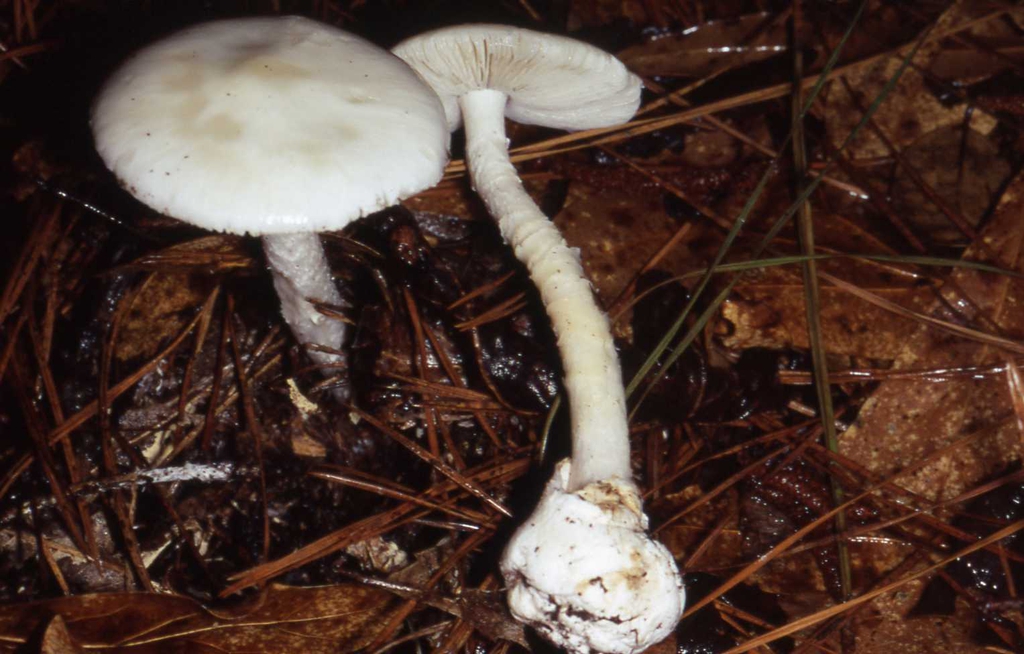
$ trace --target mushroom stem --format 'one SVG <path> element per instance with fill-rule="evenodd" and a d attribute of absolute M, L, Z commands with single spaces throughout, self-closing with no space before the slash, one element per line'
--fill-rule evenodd
<path fill-rule="evenodd" d="M 597 305 L 581 265 L 578 250 L 569 247 L 554 224 L 544 215 L 526 192 L 509 158 L 504 119 L 507 95 L 490 89 L 470 91 L 459 98 L 465 128 L 468 168 L 477 192 L 498 224 L 502 235 L 528 270 L 552 323 L 564 369 L 564 383 L 570 404 L 572 447 L 568 492 L 574 492 L 593 482 L 618 478 L 627 481 L 632 479 L 625 400 L 620 367 L 607 317 Z"/>
<path fill-rule="evenodd" d="M 346 330 L 344 322 L 329 317 L 317 310 L 312 301 L 338 306 L 342 304 L 342 299 L 333 280 L 319 236 L 315 233 L 295 233 L 263 236 L 262 242 L 273 277 L 274 285 L 281 303 L 282 315 L 298 341 L 304 345 L 317 344 L 340 352 L 332 353 L 310 349 L 306 350 L 314 362 L 320 365 L 336 367 L 345 362 L 345 357 L 340 353 Z"/>

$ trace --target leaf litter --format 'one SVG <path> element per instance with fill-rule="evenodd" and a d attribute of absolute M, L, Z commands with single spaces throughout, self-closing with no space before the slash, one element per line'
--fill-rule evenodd
<path fill-rule="evenodd" d="M 0 136 L 11 146 L 5 207 L 18 218 L 0 298 L 0 416 L 7 438 L 0 454 L 1 646 L 20 651 L 209 649 L 219 651 L 416 651 L 511 651 L 535 646 L 507 614 L 492 564 L 510 522 L 500 511 L 528 511 L 539 453 L 549 462 L 565 445 L 555 402 L 561 387 L 550 333 L 526 276 L 508 255 L 455 164 L 443 185 L 325 240 L 335 274 L 351 290 L 347 307 L 322 307 L 325 316 L 354 324 L 352 368 L 323 381 L 282 328 L 257 251 L 246 239 L 195 234 L 128 201 L 96 166 L 82 137 L 54 140 L 81 116 L 41 120 L 32 110 L 59 96 L 54 81 L 79 69 L 55 45 L 75 51 L 83 38 L 62 36 L 72 13 L 15 0 L 0 30 Z M 809 199 L 817 254 L 882 255 L 877 259 L 821 259 L 817 305 L 840 439 L 838 454 L 822 448 L 802 278 L 793 264 L 714 275 L 709 292 L 735 280 L 733 292 L 681 358 L 653 362 L 660 379 L 634 413 L 634 454 L 656 531 L 684 565 L 691 607 L 679 630 L 656 651 L 934 651 L 1016 651 L 1024 641 L 1019 600 L 1024 543 L 1015 534 L 1021 515 L 1020 279 L 956 265 L 962 259 L 1022 273 L 1018 121 L 1011 90 L 1019 83 L 1020 11 L 965 2 L 892 3 L 870 0 L 821 99 L 804 122 L 808 177 L 825 185 Z M 507 22 L 548 21 L 618 51 L 649 79 L 647 105 L 633 125 L 601 134 L 561 137 L 523 126 L 512 132 L 529 189 L 579 249 L 600 301 L 614 313 L 627 378 L 650 357 L 766 170 L 764 192 L 724 261 L 741 263 L 793 198 L 794 175 L 779 130 L 789 122 L 792 16 L 811 84 L 850 21 L 852 3 L 670 2 L 564 2 L 567 12 L 528 1 L 482 10 L 477 18 Z M 418 3 L 315 3 L 314 13 L 386 43 L 426 26 Z M 874 119 L 845 153 L 834 152 L 922 33 L 928 39 Z M 158 32 L 210 15 L 110 8 L 100 1 L 91 20 L 136 21 Z M 852 568 L 851 599 L 844 601 L 833 519 L 840 510 Z M 337 406 L 329 389 L 348 374 L 357 393 L 352 406 Z M 770 247 L 771 257 L 797 252 L 795 233 L 783 229 Z M 842 486 L 844 503 L 837 508 L 830 484 Z"/>

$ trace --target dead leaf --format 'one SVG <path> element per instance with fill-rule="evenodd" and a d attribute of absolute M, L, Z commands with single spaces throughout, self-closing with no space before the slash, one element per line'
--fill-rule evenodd
<path fill-rule="evenodd" d="M 771 268 L 750 274 L 737 284 L 731 297 L 722 307 L 721 322 L 714 327 L 724 346 L 736 350 L 760 347 L 772 349 L 809 348 L 802 274 L 797 266 Z M 823 285 L 820 294 L 820 313 L 825 347 L 831 354 L 886 360 L 896 358 L 908 337 L 918 329 L 915 322 L 898 316 L 840 290 Z M 894 302 L 921 309 L 926 296 L 915 285 L 914 275 L 899 276 L 891 268 L 857 260 L 842 259 L 818 263 L 821 270 L 854 282 Z M 819 213 L 814 217 L 816 234 L 821 247 L 836 246 L 847 252 L 886 253 L 891 252 L 882 242 L 844 217 Z"/>
<path fill-rule="evenodd" d="M 156 271 L 161 270 L 179 274 L 191 270 L 211 275 L 247 269 L 257 266 L 257 261 L 244 250 L 242 237 L 219 234 L 172 245 L 157 251 L 149 253 L 122 267 L 121 270 L 141 270 Z"/>
<path fill-rule="evenodd" d="M 940 79 L 960 85 L 968 85 L 975 84 L 1011 68 L 1012 64 L 1003 57 L 1019 63 L 1024 62 L 1024 48 L 1018 45 L 996 45 L 991 49 L 1003 56 L 1001 57 L 991 52 L 968 48 L 950 49 L 937 53 L 932 62 L 930 72 Z"/>
<path fill-rule="evenodd" d="M 42 651 L 55 654 L 71 654 L 74 641 L 83 649 L 102 649 L 113 654 L 121 652 L 142 654 L 173 651 L 266 653 L 299 652 L 310 654 L 357 650 L 368 643 L 386 621 L 385 613 L 391 603 L 391 595 L 356 583 L 314 588 L 297 588 L 273 584 L 255 601 L 227 612 L 208 609 L 191 599 L 170 595 L 131 593 L 88 595 L 0 607 L 0 652 L 14 652 L 30 641 L 50 616 L 57 615 L 46 628 Z M 65 649 L 46 649 L 48 643 Z"/>
<path fill-rule="evenodd" d="M 880 475 L 890 474 L 971 433 L 976 435 L 969 446 L 958 448 L 900 482 L 911 490 L 937 500 L 957 495 L 1021 456 L 1021 446 L 1005 381 L 997 378 L 980 380 L 962 379 L 938 383 L 923 381 L 890 381 L 882 383 L 861 410 L 853 426 L 841 436 L 841 452 Z M 1024 294 L 1024 284 L 1018 279 L 960 268 L 949 276 L 947 305 L 934 300 L 927 312 L 947 320 L 986 320 L 1005 337 L 1020 338 L 1024 333 L 1024 309 L 1014 300 Z M 992 220 L 964 257 L 1019 271 L 1024 269 L 1024 223 L 1019 219 L 1024 208 L 1024 177 L 1018 177 L 1006 190 Z M 963 340 L 921 325 L 908 337 L 894 368 L 945 368 L 1002 362 L 1004 355 L 990 347 Z M 976 315 L 952 316 L 946 306 L 957 306 L 974 311 Z"/>
<path fill-rule="evenodd" d="M 358 560 L 364 568 L 387 574 L 406 567 L 409 563 L 409 558 L 407 553 L 393 542 L 379 536 L 375 536 L 366 540 L 360 541 L 347 546 L 344 551 Z"/>
<path fill-rule="evenodd" d="M 196 276 L 185 274 L 155 273 L 145 280 L 120 325 L 115 346 L 115 358 L 122 362 L 138 358 L 143 359 L 150 358 L 163 347 L 191 321 L 198 309 L 209 294 L 209 283 Z"/>
<path fill-rule="evenodd" d="M 853 616 L 849 629 L 856 641 L 856 653 L 861 654 L 889 654 L 897 650 L 906 654 L 934 652 L 937 643 L 941 643 L 944 651 L 962 654 L 981 654 L 989 650 L 974 641 L 974 616 L 965 602 L 957 602 L 954 614 L 911 617 L 907 615 L 914 606 L 928 585 L 920 580 L 909 583 L 898 591 L 878 598 Z"/>
<path fill-rule="evenodd" d="M 43 634 L 40 650 L 40 654 L 79 654 L 83 651 L 73 642 L 64 619 L 59 614 L 50 621 Z"/>
<path fill-rule="evenodd" d="M 987 113 L 977 110 L 968 115 L 966 101 L 952 104 L 940 102 L 926 82 L 924 76 L 909 66 L 874 116 L 874 120 L 895 147 L 901 149 L 911 144 L 926 134 L 942 128 L 967 126 L 983 135 L 989 135 L 998 122 Z M 833 83 L 824 98 L 822 111 L 829 137 L 835 149 L 840 147 L 862 117 L 862 112 L 881 91 L 902 65 L 900 59 L 891 56 L 870 67 L 857 69 L 845 77 L 856 94 L 853 98 L 842 83 Z M 873 130 L 863 129 L 847 148 L 847 154 L 855 159 L 886 157 L 891 154 L 886 145 Z M 939 46 L 932 44 L 921 49 L 915 58 L 916 64 L 927 69 Z"/>
<path fill-rule="evenodd" d="M 554 220 L 571 247 L 579 248 L 584 268 L 602 303 L 610 303 L 659 248 L 673 236 L 679 226 L 664 212 L 660 193 L 649 193 L 641 197 L 610 189 L 601 189 L 581 184 L 573 184 L 563 210 Z M 682 266 L 672 267 L 671 260 L 685 265 L 689 258 L 685 254 L 685 244 L 681 244 L 678 251 L 666 259 L 662 267 L 682 273 Z"/>
<path fill-rule="evenodd" d="M 472 625 L 474 629 L 492 640 L 506 640 L 528 647 L 523 624 L 513 618 L 508 608 L 503 592 L 491 592 L 474 589 L 467 589 L 460 594 L 458 602 L 463 620 Z"/>
<path fill-rule="evenodd" d="M 983 215 L 990 207 L 1011 173 L 1010 165 L 1000 153 L 997 145 L 990 139 L 973 130 L 968 131 L 966 138 L 960 126 L 947 126 L 925 134 L 902 151 L 904 159 L 950 208 L 959 212 L 971 226 L 977 226 Z M 897 171 L 892 193 L 894 207 L 914 225 L 918 233 L 925 234 L 934 242 L 947 243 L 962 240 L 964 236 L 928 198 L 902 165 Z"/>
<path fill-rule="evenodd" d="M 737 67 L 763 60 L 787 51 L 788 38 L 785 23 L 778 21 L 776 16 L 765 13 L 757 13 L 726 21 L 712 21 L 675 33 L 660 35 L 645 43 L 627 48 L 618 53 L 619 58 L 635 73 L 645 76 L 701 77 L 727 67 Z"/>
<path fill-rule="evenodd" d="M 586 27 L 594 27 L 608 24 L 618 20 L 625 20 L 638 24 L 646 24 L 652 20 L 647 11 L 649 3 L 645 0 L 571 0 L 567 27 L 570 32 Z"/>

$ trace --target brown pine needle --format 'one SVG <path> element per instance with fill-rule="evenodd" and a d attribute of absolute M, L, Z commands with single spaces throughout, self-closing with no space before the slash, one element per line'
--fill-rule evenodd
<path fill-rule="evenodd" d="M 8 339 L 0 355 L 0 382 L 2 382 L 21 333 L 22 329 L 26 324 L 28 317 L 27 312 L 20 314 L 12 327 L 7 330 L 0 330 L 1 334 Z"/>
<path fill-rule="evenodd" d="M 346 470 L 340 466 L 333 466 L 325 464 L 320 469 L 311 471 L 309 475 L 313 477 L 363 490 L 401 501 L 410 502 L 435 511 L 442 512 L 473 523 L 478 527 L 491 522 L 487 516 L 468 509 L 463 509 L 425 499 L 415 491 L 388 480 L 378 479 L 373 480 L 360 478 L 366 476 L 357 471 Z"/>
<path fill-rule="evenodd" d="M 735 521 L 737 517 L 735 512 L 727 512 L 719 520 L 697 547 L 693 549 L 689 556 L 680 568 L 683 570 L 692 570 L 695 566 L 697 562 L 712 545 L 717 538 L 724 532 L 726 526 L 731 522 Z"/>
<path fill-rule="evenodd" d="M 102 468 L 108 476 L 115 476 L 120 472 L 118 464 L 118 449 L 126 453 L 132 448 L 125 445 L 119 434 L 110 425 L 113 401 L 109 396 L 110 376 L 118 337 L 123 320 L 152 278 L 150 274 L 143 282 L 118 304 L 100 348 L 100 368 L 98 394 L 99 409 L 98 416 L 102 464 Z M 157 591 L 143 557 L 134 526 L 134 514 L 125 493 L 119 489 L 114 489 L 105 499 L 109 505 L 132 571 L 141 587 L 148 592 Z"/>
<path fill-rule="evenodd" d="M 420 592 L 425 594 L 434 589 L 452 570 L 458 564 L 475 549 L 492 536 L 491 531 L 484 530 L 468 536 L 460 545 L 431 576 Z M 372 651 L 379 648 L 388 641 L 417 607 L 420 599 L 415 597 L 407 600 L 396 610 L 383 628 L 366 649 Z"/>
<path fill-rule="evenodd" d="M 87 552 L 89 548 L 83 536 L 82 526 L 78 523 L 74 506 L 68 497 L 67 488 L 57 473 L 59 469 L 53 460 L 50 448 L 46 441 L 42 421 L 35 407 L 27 394 L 28 385 L 20 362 L 16 356 L 11 367 L 13 384 L 16 396 L 25 417 L 25 424 L 35 452 L 35 457 L 48 484 L 58 512 L 71 539 L 80 552 Z"/>
<path fill-rule="evenodd" d="M 386 376 L 405 383 L 404 389 L 430 396 L 458 399 L 486 404 L 491 403 L 498 406 L 488 395 L 472 389 L 435 382 L 430 382 L 420 379 L 410 377 L 396 373 L 390 373 Z"/>
<path fill-rule="evenodd" d="M 515 276 L 516 272 L 513 271 L 506 274 L 494 281 L 480 286 L 467 293 L 447 307 L 450 311 L 476 298 L 493 291 Z"/>
<path fill-rule="evenodd" d="M 478 327 L 482 325 L 498 321 L 508 317 L 525 308 L 526 304 L 524 300 L 525 296 L 525 292 L 520 292 L 485 311 L 472 319 L 462 322 L 456 324 L 456 328 L 462 331 L 467 331 Z"/>
<path fill-rule="evenodd" d="M 857 297 L 886 310 L 961 337 L 1019 355 L 1024 353 L 1024 345 L 1016 341 L 946 321 L 906 308 L 867 290 L 823 272 L 819 272 L 819 276 L 833 285 L 844 290 Z"/>
<path fill-rule="evenodd" d="M 356 407 L 350 405 L 349 410 L 400 444 L 454 483 L 507 517 L 513 517 L 511 511 L 466 477 L 446 464 L 443 460 L 423 448 L 397 431 L 391 428 L 370 414 Z"/>
<path fill-rule="evenodd" d="M 179 394 L 178 417 L 179 421 L 183 423 L 188 403 L 188 398 L 195 366 L 201 354 L 213 316 L 213 309 L 222 287 L 218 284 L 201 309 L 195 335 L 194 345 L 189 359 L 186 365 Z M 180 443 L 180 429 L 176 429 L 175 440 Z"/>
<path fill-rule="evenodd" d="M 856 495 L 821 515 L 781 541 L 757 560 L 749 564 L 695 604 L 687 608 L 683 617 L 691 615 L 747 579 L 753 574 L 789 550 L 804 537 L 834 518 L 839 512 L 847 510 L 879 490 L 890 486 L 895 480 L 911 474 L 927 466 L 934 460 L 955 449 L 976 439 L 981 432 L 975 432 L 953 442 L 910 466 L 896 472 L 888 478 L 876 481 Z M 838 456 L 823 449 L 831 457 Z"/>
<path fill-rule="evenodd" d="M 227 331 L 231 346 L 238 393 L 241 400 L 246 431 L 252 439 L 257 464 L 262 515 L 262 537 L 261 560 L 266 561 L 269 557 L 269 552 L 271 539 L 269 507 L 263 451 L 264 432 L 257 416 L 249 380 L 247 379 L 246 370 L 235 326 L 235 307 L 234 296 L 229 293 L 225 310 Z M 213 402 L 211 397 L 211 407 Z"/>
<path fill-rule="evenodd" d="M 177 349 L 199 322 L 201 313 L 182 329 L 172 342 L 148 362 L 130 375 L 110 388 L 107 394 L 109 400 L 112 401 L 127 391 L 158 366 L 163 360 Z M 97 414 L 99 409 L 99 400 L 94 400 L 70 417 L 61 425 L 52 430 L 46 437 L 47 443 L 51 446 L 66 438 L 75 430 Z M 27 453 L 16 463 L 12 465 L 0 482 L 0 496 L 4 496 L 15 481 L 33 461 L 33 455 Z"/>
<path fill-rule="evenodd" d="M 385 533 L 406 523 L 426 516 L 428 511 L 421 508 L 417 510 L 414 504 L 406 503 L 382 513 L 374 515 L 342 528 L 292 552 L 279 559 L 260 565 L 230 577 L 233 582 L 219 594 L 224 597 L 326 556 L 342 549 L 353 543 Z M 468 472 L 468 478 L 479 484 L 485 485 L 507 483 L 525 473 L 530 463 L 529 458 L 519 458 L 486 468 Z M 422 493 L 420 497 L 435 498 L 447 495 L 460 486 L 447 479 Z"/>
<path fill-rule="evenodd" d="M 8 60 L 12 60 L 19 63 L 19 65 L 24 66 L 23 59 L 30 56 L 46 52 L 52 49 L 57 44 L 53 41 L 44 41 L 7 50 L 0 51 L 0 63 Z"/>
<path fill-rule="evenodd" d="M 424 331 L 452 384 L 461 389 L 468 389 L 465 382 L 431 328 L 425 325 Z M 476 408 L 471 411 L 478 424 L 496 446 L 501 448 L 504 444 L 491 426 L 485 414 Z M 490 399 L 485 394 L 480 394 L 486 401 Z M 454 447 L 451 451 L 456 451 Z"/>
<path fill-rule="evenodd" d="M 699 498 L 668 518 L 652 531 L 656 534 L 667 528 L 680 519 L 707 504 L 720 495 L 740 482 L 751 477 L 759 469 L 765 467 L 767 463 L 776 458 L 781 454 L 791 449 L 789 445 L 783 445 L 770 451 L 766 454 L 736 472 L 709 491 L 701 494 Z M 817 433 L 811 432 L 816 437 Z"/>
<path fill-rule="evenodd" d="M 407 287 L 402 289 L 406 304 L 407 312 L 413 331 L 416 354 L 410 353 L 410 359 L 416 360 L 420 376 L 425 381 L 429 381 L 430 369 L 427 351 L 427 345 L 421 322 L 418 308 L 410 291 Z M 427 431 L 429 451 L 435 459 L 440 460 L 441 452 L 433 410 L 428 409 L 423 413 Z"/>
<path fill-rule="evenodd" d="M 415 505 L 406 503 L 388 511 L 356 522 L 295 550 L 284 556 L 252 568 L 229 578 L 233 582 L 220 592 L 219 597 L 226 597 L 251 586 L 258 585 L 290 570 L 297 568 L 341 550 L 354 543 L 380 535 L 400 526 L 413 518 L 425 516 L 429 512 L 421 508 L 414 513 Z"/>
<path fill-rule="evenodd" d="M 728 231 L 732 225 L 732 221 L 722 216 L 710 207 L 692 198 L 682 188 L 658 175 L 645 167 L 641 166 L 632 159 L 605 146 L 598 146 L 601 150 L 652 181 L 659 187 L 675 196 L 698 211 L 724 230 Z"/>
<path fill-rule="evenodd" d="M 895 380 L 916 381 L 927 381 L 937 383 L 943 383 L 956 379 L 979 379 L 1007 373 L 1007 364 L 993 364 L 985 366 L 968 366 L 948 368 L 913 369 L 853 369 L 830 372 L 829 380 L 831 384 L 867 383 Z M 812 374 L 808 371 L 779 370 L 776 377 L 782 385 L 807 385 L 812 383 Z"/>
<path fill-rule="evenodd" d="M 840 604 L 793 621 L 766 634 L 757 637 L 728 650 L 725 654 L 741 654 L 789 635 L 849 610 L 902 587 L 908 583 L 926 576 L 969 554 L 984 548 L 1014 534 L 1024 528 L 1024 520 L 1014 523 L 992 534 L 925 568 L 905 577 Z"/>
<path fill-rule="evenodd" d="M 31 278 L 45 251 L 48 247 L 56 230 L 63 206 L 61 202 L 57 202 L 47 217 L 36 225 L 30 234 L 10 272 L 2 294 L 0 298 L 0 326 L 4 323 L 19 300 L 26 285 Z"/>
<path fill-rule="evenodd" d="M 211 389 L 211 395 L 204 422 L 203 432 L 200 447 L 204 452 L 209 452 L 213 444 L 213 435 L 216 424 L 216 410 L 223 382 L 227 361 L 229 330 L 230 312 L 224 311 L 221 318 L 220 335 L 216 352 L 214 374 Z"/>
<path fill-rule="evenodd" d="M 1012 360 L 1007 359 L 1005 367 L 1007 375 L 1008 389 L 1017 421 L 1018 430 L 1020 434 L 1022 441 L 1024 441 L 1024 379 L 1021 374 L 1020 370 Z"/>

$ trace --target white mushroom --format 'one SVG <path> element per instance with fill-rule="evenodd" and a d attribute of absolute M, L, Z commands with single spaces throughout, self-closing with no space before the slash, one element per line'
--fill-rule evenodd
<path fill-rule="evenodd" d="M 399 44 L 393 51 L 417 70 L 441 97 L 451 129 L 465 123 L 467 165 L 477 191 L 498 223 L 502 234 L 529 271 L 552 322 L 563 363 L 572 424 L 572 455 L 569 463 L 561 462 L 534 513 L 512 538 L 502 558 L 502 570 L 509 587 L 509 603 L 513 613 L 559 645 L 576 652 L 636 653 L 666 637 L 680 617 L 686 593 L 670 552 L 646 535 L 647 521 L 632 474 L 625 400 L 620 368 L 607 318 L 597 305 L 577 256 L 524 190 L 509 157 L 504 122 L 506 116 L 521 122 L 577 130 L 624 123 L 637 111 L 641 82 L 611 55 L 578 41 L 509 27 L 480 25 L 448 28 L 418 36 Z"/>
<path fill-rule="evenodd" d="M 436 95 L 397 57 L 352 34 L 300 17 L 218 20 L 178 32 L 137 52 L 110 77 L 93 105 L 92 124 L 97 150 L 124 187 L 140 200 L 163 213 L 206 229 L 261 236 L 285 319 L 301 344 L 317 344 L 339 353 L 346 335 L 343 322 L 323 316 L 310 301 L 340 306 L 342 299 L 332 277 L 317 232 L 340 229 L 353 220 L 383 208 L 436 183 L 443 173 L 449 141 L 442 108 Z M 314 362 L 335 367 L 344 362 L 344 355 L 310 350 Z"/>

